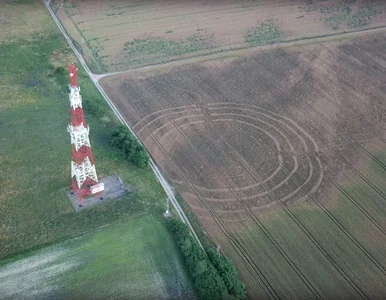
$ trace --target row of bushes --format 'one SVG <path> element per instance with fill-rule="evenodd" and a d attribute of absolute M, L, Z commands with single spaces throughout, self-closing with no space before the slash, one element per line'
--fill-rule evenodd
<path fill-rule="evenodd" d="M 122 125 L 117 128 L 113 130 L 111 138 L 111 144 L 118 149 L 122 150 L 127 159 L 135 164 L 140 167 L 143 168 L 147 167 L 149 163 L 149 157 L 145 149 L 138 141 L 133 135 L 127 127 Z"/>
<path fill-rule="evenodd" d="M 172 218 L 167 221 L 168 227 L 172 233 L 183 256 L 189 272 L 193 279 L 196 290 L 200 299 L 223 299 L 232 296 L 237 299 L 245 299 L 245 287 L 241 282 L 237 273 L 234 267 L 229 259 L 217 253 L 214 249 L 210 249 L 207 253 L 203 252 L 191 235 L 187 226 L 180 221 Z"/>
<path fill-rule="evenodd" d="M 206 251 L 209 258 L 212 264 L 216 269 L 223 280 L 227 288 L 229 294 L 239 299 L 244 299 L 246 296 L 245 285 L 241 281 L 235 267 L 230 259 L 216 252 L 216 249 L 211 248 Z"/>

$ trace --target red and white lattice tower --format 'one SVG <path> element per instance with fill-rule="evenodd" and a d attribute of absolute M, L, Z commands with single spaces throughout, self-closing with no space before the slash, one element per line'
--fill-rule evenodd
<path fill-rule="evenodd" d="M 68 127 L 68 131 L 71 137 L 72 159 L 71 163 L 72 193 L 77 193 L 79 207 L 82 207 L 83 203 L 83 198 L 87 197 L 90 193 L 90 186 L 97 184 L 98 180 L 91 148 L 89 138 L 89 128 L 86 123 L 82 107 L 82 98 L 80 94 L 80 88 L 77 82 L 77 69 L 75 64 L 70 64 L 68 68 L 70 79 L 70 86 L 69 84 L 70 91 L 69 98 L 71 109 L 71 121 Z"/>

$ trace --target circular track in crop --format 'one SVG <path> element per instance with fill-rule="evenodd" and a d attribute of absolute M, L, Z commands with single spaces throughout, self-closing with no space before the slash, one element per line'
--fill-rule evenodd
<path fill-rule="evenodd" d="M 135 125 L 134 129 L 143 141 L 157 162 L 163 166 L 168 176 L 178 188 L 182 195 L 195 210 L 211 209 L 224 218 L 230 218 L 236 214 L 244 214 L 249 210 L 257 209 L 275 202 L 287 204 L 299 203 L 316 192 L 321 183 L 323 176 L 318 146 L 310 134 L 289 118 L 257 106 L 233 103 L 214 103 L 200 106 L 193 105 L 161 110 L 147 116 Z"/>

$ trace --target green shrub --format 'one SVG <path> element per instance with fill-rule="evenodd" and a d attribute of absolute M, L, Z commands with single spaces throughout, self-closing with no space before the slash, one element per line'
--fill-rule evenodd
<path fill-rule="evenodd" d="M 55 73 L 61 75 L 67 74 L 66 73 L 66 71 L 64 67 L 63 66 L 59 66 L 55 68 Z"/>
<path fill-rule="evenodd" d="M 137 145 L 135 151 L 134 157 L 133 160 L 139 167 L 144 168 L 148 165 L 149 161 L 149 157 L 148 157 L 147 153 L 143 147 L 139 145 Z"/>
<path fill-rule="evenodd" d="M 178 220 L 174 219 L 169 219 L 167 223 L 169 228 L 172 233 L 183 256 L 187 267 L 190 274 L 193 278 L 195 287 L 198 295 L 200 299 L 209 299 L 207 300 L 223 299 L 227 294 L 227 289 L 222 279 L 217 271 L 211 263 L 207 255 L 201 249 L 191 235 L 185 224 Z"/>
<path fill-rule="evenodd" d="M 376 8 L 370 6 L 366 6 L 359 9 L 351 16 L 346 25 L 350 28 L 362 27 L 367 25 L 370 21 L 370 19 L 378 14 Z"/>
<path fill-rule="evenodd" d="M 227 288 L 229 294 L 239 299 L 246 299 L 246 294 L 245 285 L 242 283 L 236 270 L 230 259 L 218 253 L 212 248 L 206 251 L 212 264 L 216 269 L 223 280 Z"/>
<path fill-rule="evenodd" d="M 276 24 L 271 20 L 267 20 L 267 21 L 260 24 L 259 26 L 248 31 L 245 37 L 245 41 L 246 43 L 263 45 L 261 44 L 268 44 L 280 42 L 283 38 L 285 34 L 281 31 L 280 31 Z"/>
<path fill-rule="evenodd" d="M 141 168 L 146 168 L 149 163 L 149 156 L 144 148 L 137 140 L 132 134 L 128 128 L 122 125 L 112 131 L 111 141 L 110 141 L 112 145 L 123 152 L 126 158 L 130 161 L 134 163 Z"/>
<path fill-rule="evenodd" d="M 97 117 L 101 117 L 103 114 L 102 103 L 96 98 L 92 98 L 84 100 L 83 101 L 85 110 Z"/>

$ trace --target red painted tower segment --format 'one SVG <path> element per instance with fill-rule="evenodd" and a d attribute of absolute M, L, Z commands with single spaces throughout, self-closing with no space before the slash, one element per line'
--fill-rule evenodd
<path fill-rule="evenodd" d="M 90 194 L 90 186 L 98 183 L 98 180 L 95 168 L 89 137 L 89 128 L 86 123 L 82 107 L 82 98 L 80 94 L 80 88 L 77 81 L 77 69 L 75 64 L 70 64 L 68 69 L 70 80 L 70 86 L 69 84 L 70 93 L 69 97 L 70 103 L 71 122 L 68 126 L 68 131 L 71 137 L 71 149 L 72 157 L 71 166 L 72 188 L 72 192 L 78 194 L 78 203 L 80 207 L 83 205 L 83 198 L 86 197 Z"/>
<path fill-rule="evenodd" d="M 73 87 L 78 87 L 77 78 L 77 69 L 75 64 L 73 63 L 68 66 L 68 71 L 70 78 L 70 86 Z"/>

